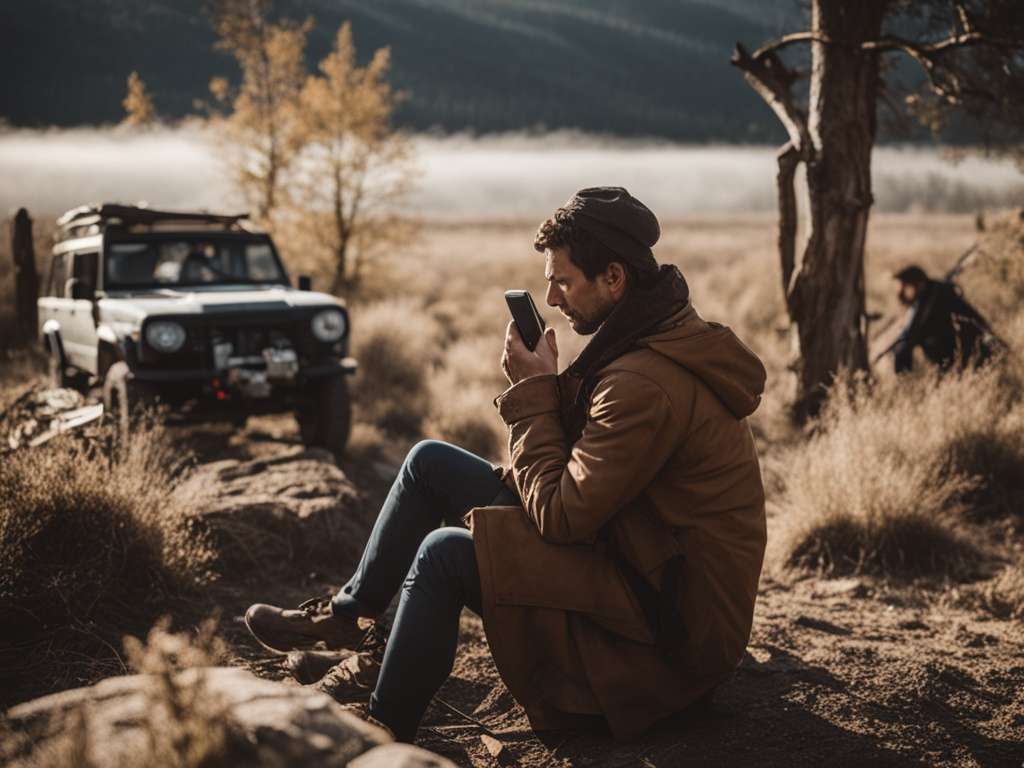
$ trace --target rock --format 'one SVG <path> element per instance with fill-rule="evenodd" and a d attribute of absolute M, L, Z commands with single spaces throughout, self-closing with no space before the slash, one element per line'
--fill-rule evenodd
<path fill-rule="evenodd" d="M 455 768 L 455 764 L 445 758 L 413 745 L 394 743 L 376 747 L 356 758 L 349 764 L 350 768 Z"/>
<path fill-rule="evenodd" d="M 248 766 L 346 766 L 356 757 L 391 741 L 387 732 L 352 715 L 327 696 L 309 689 L 260 679 L 239 668 L 213 667 L 183 671 L 174 677 L 176 685 L 186 688 L 201 684 L 196 706 L 185 711 L 202 730 L 214 732 L 217 723 L 227 723 L 229 735 L 219 765 Z M 91 687 L 54 694 L 14 707 L 7 714 L 8 724 L 20 738 L 5 740 L 0 750 L 0 763 L 16 760 L 27 764 L 33 757 L 68 749 L 67 741 L 77 728 L 79 746 L 84 745 L 89 765 L 99 768 L 144 764 L 155 753 L 148 740 L 154 731 L 174 732 L 167 722 L 168 713 L 159 703 L 160 678 L 146 674 L 108 678 Z M 370 765 L 446 766 L 451 764 L 422 750 L 421 762 L 364 763 Z"/>
<path fill-rule="evenodd" d="M 326 450 L 311 449 L 275 458 L 250 461 L 225 460 L 200 466 L 177 492 L 191 496 L 193 505 L 218 538 L 218 547 L 224 559 L 250 565 L 254 562 L 267 563 L 308 558 L 314 555 L 330 556 L 333 562 L 357 562 L 370 525 L 359 516 L 359 493 Z"/>

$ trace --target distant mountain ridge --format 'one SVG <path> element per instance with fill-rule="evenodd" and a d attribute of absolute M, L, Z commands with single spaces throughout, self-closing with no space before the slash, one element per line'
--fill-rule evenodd
<path fill-rule="evenodd" d="M 777 141 L 783 134 L 777 122 L 727 61 L 736 39 L 755 45 L 801 19 L 797 0 L 495 0 L 280 0 L 277 11 L 294 19 L 312 15 L 317 23 L 308 43 L 310 68 L 326 53 L 339 24 L 350 18 L 362 57 L 384 44 L 393 47 L 393 83 L 410 94 L 397 119 L 410 128 L 488 132 L 540 128 L 575 128 L 632 136 L 656 136 L 689 141 Z M 119 121 L 127 74 L 136 69 L 152 92 L 157 110 L 175 119 L 191 112 L 194 99 L 206 98 L 210 76 L 236 73 L 232 61 L 212 49 L 214 37 L 198 0 L 14 0 L 0 7 L 0 67 L 9 74 L 0 95 L 0 117 L 15 125 L 76 125 Z"/>

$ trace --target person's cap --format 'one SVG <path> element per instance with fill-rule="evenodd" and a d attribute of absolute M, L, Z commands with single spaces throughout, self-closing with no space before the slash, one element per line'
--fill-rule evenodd
<path fill-rule="evenodd" d="M 574 223 L 590 233 L 593 237 L 642 272 L 657 271 L 658 267 L 651 250 L 660 237 L 660 226 L 654 213 L 622 187 L 593 187 L 581 189 L 562 207 L 572 212 Z"/>
<path fill-rule="evenodd" d="M 909 265 L 894 273 L 893 278 L 903 283 L 915 284 L 928 281 L 927 273 L 919 266 L 915 265 Z"/>

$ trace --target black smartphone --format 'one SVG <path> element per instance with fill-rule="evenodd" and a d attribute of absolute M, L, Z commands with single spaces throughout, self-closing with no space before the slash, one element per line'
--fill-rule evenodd
<path fill-rule="evenodd" d="M 546 325 L 544 320 L 540 315 L 529 292 L 525 290 L 507 290 L 504 295 L 514 321 L 522 339 L 528 350 L 533 351 L 543 335 Z"/>

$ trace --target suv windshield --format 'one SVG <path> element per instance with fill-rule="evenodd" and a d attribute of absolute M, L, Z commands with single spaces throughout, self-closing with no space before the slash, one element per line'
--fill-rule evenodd
<path fill-rule="evenodd" d="M 104 289 L 220 285 L 244 283 L 286 284 L 286 277 L 269 242 L 238 239 L 199 237 L 173 237 L 154 239 L 142 239 L 109 243 L 106 250 L 104 280 Z"/>

